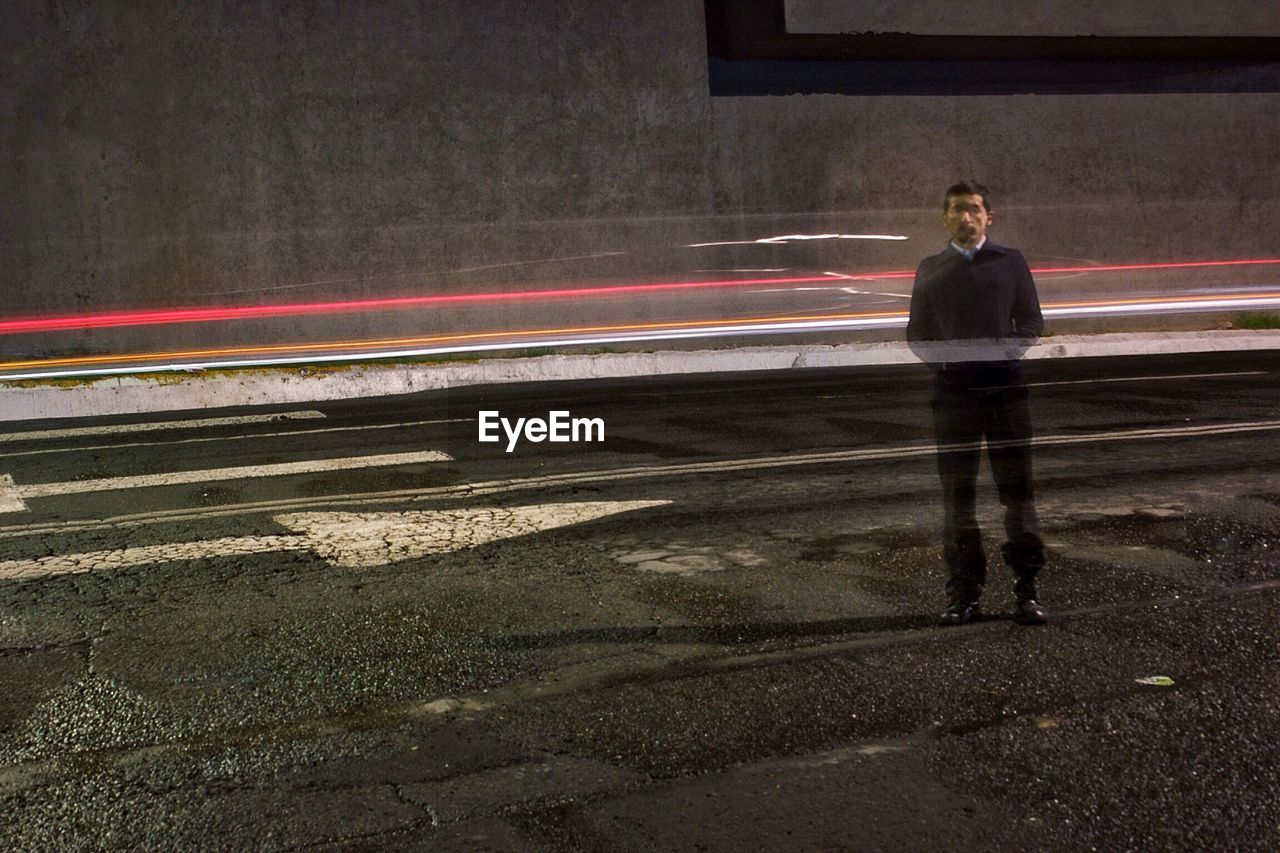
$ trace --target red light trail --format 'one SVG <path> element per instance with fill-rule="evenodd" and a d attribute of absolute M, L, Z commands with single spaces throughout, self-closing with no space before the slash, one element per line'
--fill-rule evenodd
<path fill-rule="evenodd" d="M 417 307 L 536 301 L 561 298 L 609 297 L 627 294 L 768 284 L 786 284 L 836 281 L 829 276 L 628 285 L 387 298 L 309 303 L 111 312 L 96 314 L 0 321 L 0 334 L 129 326 L 269 318 L 273 317 L 389 310 Z M 881 277 L 911 276 L 912 273 L 870 274 Z"/>
<path fill-rule="evenodd" d="M 410 357 L 466 352 L 491 351 L 533 346 L 546 347 L 750 334 L 894 327 L 906 324 L 906 310 L 872 312 L 802 314 L 477 332 L 399 338 L 221 347 L 176 351 L 96 355 L 0 362 L 0 381 L 161 370 L 210 369 Z M 1280 302 L 1280 292 L 1221 295 L 1209 299 L 1189 296 L 1159 298 L 1050 302 L 1043 305 L 1047 317 L 1081 316 L 1099 313 L 1139 313 L 1185 309 L 1215 310 L 1233 306 L 1272 306 Z"/>
<path fill-rule="evenodd" d="M 580 298 L 606 298 L 634 294 L 823 282 L 835 288 L 848 286 L 850 280 L 857 281 L 913 278 L 914 271 L 889 271 L 846 275 L 836 279 L 829 275 L 815 276 L 661 283 L 458 294 L 431 295 L 336 301 L 263 305 L 183 308 L 107 312 L 92 314 L 0 320 L 0 334 L 33 333 L 119 327 L 189 323 L 392 310 L 407 308 L 526 302 Z M 1261 259 L 1035 268 L 1035 274 L 1142 271 L 1223 267 L 1280 265 L 1280 258 Z"/>

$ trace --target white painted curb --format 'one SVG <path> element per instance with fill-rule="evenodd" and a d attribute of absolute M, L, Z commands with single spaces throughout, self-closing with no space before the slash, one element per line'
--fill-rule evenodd
<path fill-rule="evenodd" d="M 164 411 L 304 403 L 327 400 L 385 396 L 484 384 L 578 380 L 619 377 L 919 363 L 904 341 L 862 344 L 775 346 L 712 350 L 548 356 L 425 365 L 354 366 L 336 371 L 303 368 L 255 369 L 178 378 L 123 376 L 73 384 L 14 385 L 0 381 L 0 421 L 54 419 Z M 1026 359 L 1147 355 L 1280 349 L 1280 330 L 1096 334 L 1056 337 L 1039 342 L 1026 350 Z"/>

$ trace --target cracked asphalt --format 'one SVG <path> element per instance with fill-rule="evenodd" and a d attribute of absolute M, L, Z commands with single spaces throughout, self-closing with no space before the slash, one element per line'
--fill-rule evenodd
<path fill-rule="evenodd" d="M 860 369 L 499 387 L 319 406 L 324 416 L 270 424 L 164 430 L 119 437 L 12 439 L 0 446 L 0 470 L 22 485 L 430 449 L 450 454 L 447 462 L 52 495 L 0 518 L 0 845 L 7 849 L 661 850 L 674 849 L 1272 850 L 1280 846 L 1280 523 L 1279 353 L 1029 363 L 1037 436 L 1037 491 L 1051 561 L 1042 578 L 1051 624 L 1032 628 L 1012 623 L 1013 594 L 997 555 L 998 508 L 990 484 L 979 494 L 993 563 L 983 623 L 941 629 L 940 497 L 929 453 L 928 378 L 918 369 Z M 564 409 L 606 421 L 603 445 L 521 444 L 513 454 L 476 441 L 474 419 L 480 408 L 520 417 Z"/>

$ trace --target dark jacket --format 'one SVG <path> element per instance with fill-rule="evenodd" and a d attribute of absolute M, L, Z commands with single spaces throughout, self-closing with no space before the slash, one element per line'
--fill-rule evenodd
<path fill-rule="evenodd" d="M 970 261 L 949 245 L 938 254 L 925 258 L 917 268 L 910 306 L 907 339 L 912 342 L 1015 338 L 1028 345 L 1040 336 L 1044 323 L 1034 282 L 1025 258 L 1019 250 L 994 244 L 989 239 Z M 960 356 L 957 361 L 931 362 L 944 378 L 950 378 L 955 384 L 971 387 L 990 383 L 1021 382 L 1021 372 L 1016 359 L 974 364 Z"/>

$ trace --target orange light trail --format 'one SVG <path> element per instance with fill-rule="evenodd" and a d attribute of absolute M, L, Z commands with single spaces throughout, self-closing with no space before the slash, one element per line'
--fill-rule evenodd
<path fill-rule="evenodd" d="M 725 325 L 747 325 L 786 322 L 804 322 L 826 320 L 888 318 L 906 317 L 905 311 L 854 314 L 804 315 L 654 323 L 587 326 L 529 330 L 484 332 L 418 337 L 294 344 L 216 348 L 116 355 L 82 356 L 58 359 L 0 362 L 0 370 L 12 370 L 36 367 L 62 367 L 134 361 L 139 362 L 252 355 L 276 355 L 293 352 L 316 351 L 338 351 L 367 348 L 383 349 L 436 344 L 471 342 L 497 338 L 518 337 L 536 345 L 537 338 L 555 335 L 574 335 L 637 332 L 701 328 Z"/>
<path fill-rule="evenodd" d="M 804 331 L 803 324 L 830 327 L 877 323 L 886 327 L 906 323 L 907 310 L 869 312 L 786 315 L 705 320 L 596 325 L 361 340 L 211 348 L 157 352 L 0 362 L 0 371 L 65 368 L 89 368 L 102 365 L 116 365 L 121 373 L 126 365 L 166 362 L 174 369 L 189 368 L 188 360 L 200 359 L 295 356 L 286 363 L 342 359 L 322 355 L 358 351 L 357 357 L 374 359 L 405 355 L 404 349 L 451 346 L 473 350 L 486 349 L 485 343 L 506 339 L 502 346 L 575 345 L 586 341 L 564 341 L 562 336 L 637 335 L 665 332 L 675 336 L 682 332 L 699 333 L 717 329 L 725 334 L 760 327 L 796 325 L 779 331 Z M 1280 301 L 1280 292 L 1218 295 L 1209 300 L 1196 296 L 1171 296 L 1156 300 L 1139 298 L 1051 302 L 1042 306 L 1046 315 L 1114 308 L 1175 305 L 1199 306 L 1210 301 L 1216 307 L 1234 303 L 1262 303 Z"/>
<path fill-rule="evenodd" d="M 74 330 L 97 328 L 270 318 L 274 317 L 388 310 L 407 308 L 493 303 L 529 302 L 563 298 L 608 297 L 638 293 L 796 283 L 835 282 L 830 276 L 808 276 L 803 277 L 585 287 L 487 293 L 455 294 L 307 303 L 113 312 L 48 318 L 34 318 L 0 321 L 0 334 Z M 914 273 L 875 273 L 866 277 L 910 277 Z"/>

